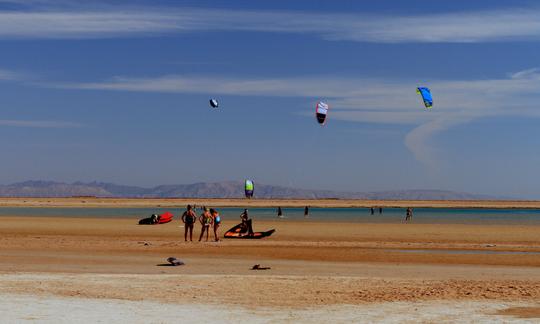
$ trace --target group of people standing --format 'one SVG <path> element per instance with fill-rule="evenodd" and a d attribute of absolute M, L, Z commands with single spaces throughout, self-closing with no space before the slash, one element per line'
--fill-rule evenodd
<path fill-rule="evenodd" d="M 201 232 L 198 240 L 201 241 L 205 233 L 207 242 L 209 240 L 210 230 L 211 226 L 213 228 L 214 238 L 216 242 L 219 241 L 219 228 L 222 221 L 221 217 L 216 209 L 212 208 L 202 207 L 203 212 L 197 217 L 194 206 L 188 205 L 185 212 L 182 214 L 181 219 L 184 224 L 185 231 L 184 236 L 186 243 L 188 240 L 188 232 L 189 234 L 189 241 L 193 241 L 193 230 L 197 221 L 201 224 Z M 244 209 L 240 216 L 242 228 L 241 234 L 248 236 L 253 236 L 254 234 L 252 224 L 252 220 L 249 216 L 247 209 Z"/>
<path fill-rule="evenodd" d="M 406 210 L 405 218 L 404 220 L 405 222 L 409 222 L 412 220 L 413 212 L 413 208 L 409 207 Z M 375 207 L 370 207 L 370 214 L 373 215 L 375 214 Z M 383 212 L 383 208 L 382 207 L 378 207 L 378 211 L 382 216 Z"/>
<path fill-rule="evenodd" d="M 200 242 L 206 232 L 206 241 L 210 240 L 209 239 L 210 228 L 212 227 L 213 229 L 215 241 L 219 241 L 219 237 L 218 232 L 221 222 L 221 217 L 216 209 L 204 207 L 202 209 L 203 211 L 198 218 L 194 209 L 191 205 L 188 205 L 185 212 L 182 215 L 181 219 L 185 226 L 185 233 L 184 235 L 185 241 L 188 241 L 188 231 L 189 233 L 189 240 L 193 242 L 193 231 L 195 224 L 198 220 L 201 225 L 201 232 L 199 238 Z"/>
<path fill-rule="evenodd" d="M 202 207 L 203 212 L 198 217 L 194 209 L 191 205 L 187 205 L 186 211 L 182 215 L 181 219 L 185 226 L 185 231 L 184 235 L 185 241 L 188 241 L 188 232 L 189 234 L 189 241 L 193 241 L 193 230 L 197 221 L 201 224 L 201 232 L 198 240 L 201 241 L 205 233 L 207 242 L 209 239 L 211 227 L 213 230 L 215 241 L 219 241 L 219 228 L 222 221 L 221 217 L 216 209 L 212 208 Z M 242 227 L 242 232 L 246 235 L 253 235 L 252 221 L 248 215 L 248 210 L 245 208 L 240 216 Z M 406 211 L 405 223 L 406 222 L 412 221 L 413 209 L 409 207 Z M 281 207 L 278 207 L 277 213 L 278 217 L 283 218 L 283 213 Z M 309 217 L 309 208 L 307 205 L 304 209 L 304 217 Z M 372 216 L 375 212 L 373 206 L 370 210 Z M 379 206 L 379 214 L 382 214 L 383 210 Z"/>

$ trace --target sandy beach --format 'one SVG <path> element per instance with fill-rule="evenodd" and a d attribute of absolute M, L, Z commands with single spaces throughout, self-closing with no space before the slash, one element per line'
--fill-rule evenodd
<path fill-rule="evenodd" d="M 337 314 L 344 314 L 343 321 L 362 319 L 349 314 L 365 314 L 375 322 L 377 317 L 368 316 L 368 310 L 401 307 L 410 312 L 400 313 L 400 317 L 384 317 L 383 311 L 378 318 L 397 321 L 410 320 L 459 319 L 461 312 L 433 311 L 433 318 L 416 316 L 414 309 L 447 305 L 462 305 L 482 321 L 540 317 L 540 226 L 500 225 L 328 223 L 309 220 L 304 221 L 276 220 L 255 222 L 255 230 L 277 229 L 275 235 L 262 240 L 222 240 L 218 242 L 183 242 L 183 225 L 176 219 L 171 223 L 152 226 L 139 226 L 134 219 L 27 217 L 3 217 L 0 232 L 0 287 L 3 296 L 56 301 L 68 298 L 70 303 L 81 303 L 81 307 L 110 300 L 123 303 L 154 303 L 178 307 L 179 314 L 185 314 L 188 306 L 215 305 L 240 308 L 254 321 L 314 321 L 309 309 L 332 310 Z M 179 267 L 167 266 L 165 259 L 170 256 L 180 257 L 187 265 Z M 249 270 L 255 263 L 272 268 L 264 271 Z M 235 220 L 224 220 L 223 230 L 235 224 Z M 279 311 L 280 317 L 265 315 L 268 310 Z M 19 319 L 30 315 L 24 313 L 11 315 Z M 200 229 L 197 225 L 194 235 L 198 237 Z M 284 309 L 292 315 L 283 317 Z"/>
<path fill-rule="evenodd" d="M 540 126 L 540 1 L 399 1 L 336 1 L 111 0 L 0 0 L 0 83 L 1 87 L 0 144 L 0 324 L 7 323 L 397 323 L 540 323 Z M 184 232 L 194 224 L 193 240 L 184 240 Z M 210 239 L 198 240 L 206 230 Z"/>
<path fill-rule="evenodd" d="M 237 199 L 202 198 L 109 198 L 87 197 L 55 198 L 48 198 L 0 197 L 0 207 L 96 207 L 119 208 L 152 207 L 183 208 L 188 204 L 195 204 L 199 206 L 232 207 L 301 207 L 307 206 L 323 208 L 367 208 L 371 207 L 398 208 L 412 207 L 417 208 L 423 207 L 428 208 L 488 208 L 501 209 L 524 208 L 540 209 L 540 201 L 534 200 L 427 200 L 370 200 L 348 199 L 248 199 L 241 198 Z"/>

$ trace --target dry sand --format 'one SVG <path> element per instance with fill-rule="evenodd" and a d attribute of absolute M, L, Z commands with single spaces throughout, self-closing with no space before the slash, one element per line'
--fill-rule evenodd
<path fill-rule="evenodd" d="M 453 302 L 445 301 L 407 303 L 409 302 L 386 302 L 361 305 L 345 305 L 297 309 L 277 310 L 271 307 L 249 308 L 237 306 L 193 303 L 189 304 L 180 304 L 158 303 L 146 301 L 130 301 L 106 299 L 71 298 L 48 296 L 44 299 L 23 295 L 2 295 L 0 299 L 0 312 L 4 323 L 38 322 L 43 323 L 186 323 L 194 322 L 201 323 L 355 323 L 499 323 L 539 323 L 536 319 L 512 315 L 498 314 L 505 309 L 515 309 L 515 303 L 470 301 Z"/>
<path fill-rule="evenodd" d="M 179 313 L 208 305 L 233 308 L 263 322 L 267 313 L 278 312 L 280 316 L 268 315 L 272 320 L 309 321 L 314 311 L 346 314 L 344 321 L 356 319 L 350 314 L 364 314 L 365 321 L 383 319 L 389 322 L 420 321 L 456 320 L 465 313 L 480 314 L 479 321 L 506 320 L 521 316 L 538 320 L 537 302 L 540 298 L 540 226 L 498 225 L 408 224 L 369 224 L 279 220 L 254 223 L 256 230 L 276 229 L 274 236 L 261 240 L 223 240 L 219 242 L 183 242 L 183 228 L 178 220 L 164 225 L 140 226 L 132 219 L 114 219 L 21 217 L 2 217 L 0 229 L 0 289 L 3 296 L 16 296 L 20 298 L 80 301 L 119 301 L 119 309 L 131 302 L 161 303 L 175 306 Z M 169 255 L 185 260 L 186 266 L 172 267 L 163 265 Z M 254 263 L 272 267 L 264 272 L 249 270 Z M 392 307 L 403 310 L 399 313 L 369 312 Z M 455 305 L 455 312 L 446 312 L 436 305 Z M 224 229 L 234 225 L 232 221 L 225 220 Z M 24 318 L 29 312 L 12 315 Z M 355 310 L 349 314 L 345 310 L 348 306 Z M 7 307 L 6 301 L 0 301 L 0 307 Z M 427 313 L 430 308 L 433 312 L 431 320 Z M 414 308 L 426 310 L 416 314 Z M 195 235 L 200 233 L 197 225 Z"/>
<path fill-rule="evenodd" d="M 149 198 L 145 199 L 137 198 L 107 198 L 85 197 L 59 198 L 8 198 L 2 197 L 0 201 L 0 207 L 106 207 L 111 208 L 116 207 L 120 208 L 129 207 L 184 207 L 188 204 L 195 204 L 201 206 L 228 207 L 301 207 L 308 206 L 322 208 L 347 208 L 356 207 L 360 208 L 377 206 L 388 208 L 424 207 L 433 208 L 540 208 L 540 201 L 485 200 L 372 200 L 350 199 L 224 199 L 202 198 Z"/>

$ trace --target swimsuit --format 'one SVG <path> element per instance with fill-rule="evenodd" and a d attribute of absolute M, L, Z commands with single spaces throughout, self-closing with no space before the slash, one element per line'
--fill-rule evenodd
<path fill-rule="evenodd" d="M 185 223 L 189 225 L 191 225 L 195 223 L 195 218 L 196 218 L 194 214 L 192 213 L 187 213 L 186 217 L 185 218 Z"/>

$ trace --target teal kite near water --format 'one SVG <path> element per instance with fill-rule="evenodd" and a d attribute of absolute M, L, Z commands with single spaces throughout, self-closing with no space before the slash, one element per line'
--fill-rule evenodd
<path fill-rule="evenodd" d="M 245 180 L 245 194 L 246 198 L 252 198 L 254 193 L 254 184 L 252 180 Z"/>

